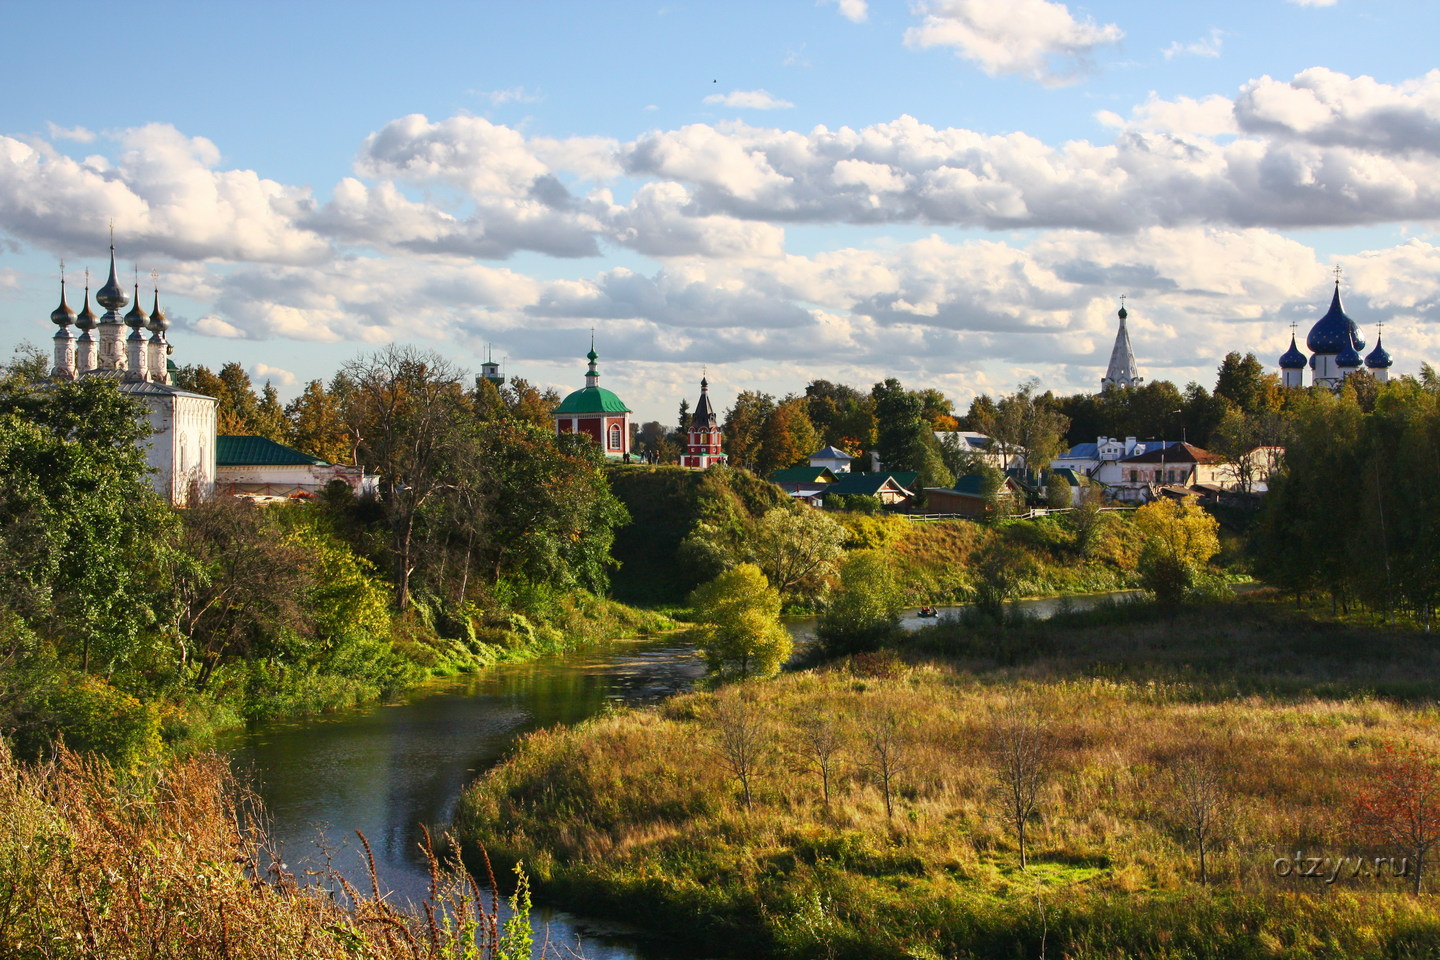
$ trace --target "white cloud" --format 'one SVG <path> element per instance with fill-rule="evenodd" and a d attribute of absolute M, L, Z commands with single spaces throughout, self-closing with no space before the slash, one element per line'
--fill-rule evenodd
<path fill-rule="evenodd" d="M 51 140 L 65 140 L 83 143 L 95 142 L 96 134 L 83 126 L 76 126 L 67 128 L 59 126 L 51 121 L 46 123 L 48 135 Z"/>
<path fill-rule="evenodd" d="M 1162 52 L 1166 59 L 1172 59 L 1177 56 L 1196 56 L 1206 58 L 1217 58 L 1221 56 L 1223 41 L 1223 31 L 1212 27 L 1208 36 L 1185 44 L 1175 40 Z"/>
<path fill-rule="evenodd" d="M 508 103 L 533 103 L 542 100 L 543 96 L 537 92 L 528 90 L 521 85 L 509 88 L 490 91 L 479 91 L 478 96 L 488 99 L 492 105 L 499 106 Z"/>
<path fill-rule="evenodd" d="M 721 105 L 733 108 L 763 110 L 794 108 L 794 103 L 776 97 L 763 89 L 755 90 L 734 90 L 726 94 L 713 94 L 704 98 L 704 104 Z"/>
<path fill-rule="evenodd" d="M 1322 7 L 1334 6 L 1338 0 L 1288 0 L 1293 4 L 1301 6 Z"/>
<path fill-rule="evenodd" d="M 253 381 L 272 381 L 284 386 L 294 386 L 298 381 L 296 375 L 291 371 L 262 362 L 258 362 L 251 365 L 249 373 Z"/>
<path fill-rule="evenodd" d="M 867 0 L 817 0 L 818 5 L 834 4 L 841 16 L 857 24 L 866 22 L 868 18 L 868 7 Z"/>
<path fill-rule="evenodd" d="M 1092 57 L 1097 48 L 1118 43 L 1125 34 L 1115 23 L 1100 25 L 1089 19 L 1076 20 L 1064 4 L 1042 0 L 1010 0 L 1004 4 L 988 0 L 926 0 L 917 7 L 925 15 L 922 24 L 907 29 L 904 42 L 913 47 L 926 48 L 939 46 L 953 48 L 956 55 L 976 63 L 987 75 L 1018 75 L 1052 87 L 1075 83 L 1093 68 Z"/>

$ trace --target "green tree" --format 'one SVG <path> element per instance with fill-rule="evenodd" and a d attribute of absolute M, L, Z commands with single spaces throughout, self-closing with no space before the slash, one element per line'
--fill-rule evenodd
<path fill-rule="evenodd" d="M 354 464 L 354 449 L 336 397 L 327 391 L 320 380 L 312 380 L 284 409 L 286 424 L 285 442 L 295 448 L 332 463 Z"/>
<path fill-rule="evenodd" d="M 791 396 L 780 402 L 770 414 L 761 432 L 761 448 L 756 459 L 756 473 L 768 477 L 774 470 L 793 466 L 804 461 L 820 447 L 819 437 L 808 416 L 805 399 Z"/>
<path fill-rule="evenodd" d="M 874 649 L 898 634 L 900 613 L 904 604 L 903 595 L 888 556 L 881 550 L 856 550 L 847 555 L 840 569 L 840 586 L 832 595 L 819 622 L 817 636 L 823 645 L 832 653 L 846 653 Z"/>
<path fill-rule="evenodd" d="M 1218 522 L 1191 500 L 1160 499 L 1136 510 L 1133 520 L 1133 528 L 1141 543 L 1139 567 L 1143 585 L 1158 601 L 1171 603 L 1183 600 L 1195 587 L 1207 562 L 1219 551 Z"/>
<path fill-rule="evenodd" d="M 744 391 L 737 396 L 735 403 L 726 413 L 723 426 L 724 433 L 723 448 L 733 466 L 756 470 L 760 462 L 765 426 L 775 408 L 774 399 L 770 395 L 758 392 Z"/>
<path fill-rule="evenodd" d="M 746 563 L 730 569 L 692 592 L 689 602 L 696 620 L 701 623 L 699 645 L 710 673 L 720 681 L 773 676 L 792 652 L 792 639 L 779 620 L 780 595 L 757 566 Z"/>
<path fill-rule="evenodd" d="M 844 526 L 821 511 L 802 507 L 797 509 L 786 506 L 773 508 L 765 513 L 754 526 L 752 554 L 758 566 L 782 595 L 815 594 L 832 573 L 843 551 L 843 544 L 847 534 Z"/>
<path fill-rule="evenodd" d="M 872 395 L 877 432 L 876 448 L 885 471 L 917 470 L 916 457 L 920 449 L 916 442 L 921 432 L 930 429 L 922 417 L 924 406 L 920 397 L 905 390 L 898 379 L 889 378 L 873 386 Z"/>

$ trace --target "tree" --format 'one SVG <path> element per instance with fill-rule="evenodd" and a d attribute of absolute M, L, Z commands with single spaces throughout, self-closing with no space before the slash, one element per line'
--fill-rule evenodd
<path fill-rule="evenodd" d="M 1134 513 L 1133 528 L 1141 542 L 1140 571 L 1144 586 L 1157 600 L 1167 603 L 1179 602 L 1193 589 L 1204 565 L 1219 551 L 1218 522 L 1191 500 L 1160 499 L 1140 508 Z"/>
<path fill-rule="evenodd" d="M 795 721 L 798 738 L 798 752 L 809 763 L 813 765 L 820 778 L 822 790 L 822 800 L 826 811 L 830 811 L 830 787 L 836 764 L 846 748 L 847 739 L 845 727 L 829 704 L 819 704 Z"/>
<path fill-rule="evenodd" d="M 902 712 L 889 702 L 873 703 L 862 718 L 862 733 L 869 756 L 868 766 L 881 786 L 887 820 L 893 820 L 893 790 L 896 782 L 909 768 L 911 760 L 911 729 L 915 718 Z"/>
<path fill-rule="evenodd" d="M 852 387 L 817 379 L 806 387 L 807 412 L 819 435 L 822 444 L 833 445 L 854 454 L 874 447 L 876 428 L 871 397 Z"/>
<path fill-rule="evenodd" d="M 738 690 L 727 690 L 718 695 L 711 716 L 721 756 L 730 772 L 741 785 L 745 808 L 748 812 L 753 806 L 752 782 L 768 750 L 770 734 L 769 718 L 752 690 L 743 687 Z"/>
<path fill-rule="evenodd" d="M 745 390 L 737 396 L 734 406 L 727 410 L 723 426 L 724 433 L 723 448 L 733 466 L 757 469 L 762 447 L 764 428 L 775 406 L 773 397 L 767 394 Z"/>
<path fill-rule="evenodd" d="M 333 463 L 352 463 L 353 445 L 343 419 L 337 399 L 327 391 L 320 379 L 308 382 L 302 392 L 283 409 L 287 425 L 285 442 L 299 450 Z"/>
<path fill-rule="evenodd" d="M 474 441 L 474 419 L 468 396 L 461 386 L 459 371 L 438 354 L 393 346 L 350 363 L 343 371 L 350 385 L 343 397 L 342 410 L 349 431 L 357 438 L 358 455 L 381 476 L 382 501 L 388 520 L 396 604 L 402 611 L 409 606 L 411 578 L 421 560 L 415 540 L 421 513 L 435 496 L 455 482 L 452 467 L 460 459 L 459 448 Z"/>
<path fill-rule="evenodd" d="M 756 471 L 762 476 L 767 476 L 775 470 L 793 466 L 804 461 L 819 448 L 819 437 L 809 419 L 805 399 L 791 396 L 781 401 L 771 413 L 762 431 L 761 449 L 757 458 Z"/>
<path fill-rule="evenodd" d="M 682 398 L 678 411 L 677 418 L 677 433 L 684 434 L 688 431 L 690 418 L 690 411 L 688 399 Z"/>
<path fill-rule="evenodd" d="M 770 509 L 763 515 L 755 526 L 752 549 L 757 564 L 782 595 L 815 591 L 832 572 L 842 554 L 846 532 L 844 526 L 819 510 L 783 506 Z"/>
<path fill-rule="evenodd" d="M 998 788 L 998 798 L 1002 817 L 1015 831 L 1019 849 L 1021 870 L 1028 870 L 1028 825 L 1038 808 L 1042 793 L 1052 776 L 1056 750 L 1053 736 L 1043 718 L 1033 710 L 1011 702 L 994 715 L 990 725 L 990 742 Z"/>
<path fill-rule="evenodd" d="M 312 585 L 305 554 L 281 536 L 278 526 L 261 507 L 231 497 L 212 497 L 184 511 L 183 552 L 174 556 L 171 574 L 177 601 L 176 630 L 182 641 L 179 658 L 183 670 L 194 670 L 193 680 L 198 690 L 207 689 L 217 669 L 228 662 L 274 656 L 288 635 L 299 635 L 311 629 L 301 599 Z"/>
<path fill-rule="evenodd" d="M 875 384 L 871 393 L 877 430 L 876 450 L 885 469 L 890 471 L 915 469 L 916 439 L 918 432 L 929 429 L 922 418 L 923 402 L 919 397 L 906 391 L 897 379 L 889 378 L 882 382 Z"/>
<path fill-rule="evenodd" d="M 1214 395 L 1228 402 L 1231 407 L 1247 414 L 1254 414 L 1266 409 L 1273 409 L 1272 397 L 1279 388 L 1278 380 L 1273 384 L 1267 383 L 1267 377 L 1274 378 L 1273 374 L 1267 374 L 1263 365 L 1253 353 L 1247 353 L 1242 357 L 1240 353 L 1233 351 L 1226 355 L 1218 369 Z"/>
<path fill-rule="evenodd" d="M 97 668 L 107 674 L 132 664 L 142 636 L 155 628 L 156 611 L 163 613 L 162 585 L 152 580 L 170 548 L 175 516 L 153 490 L 142 444 L 149 433 L 144 405 L 119 393 L 113 380 L 94 378 L 39 386 L 15 377 L 0 383 L 0 552 L 0 602 L 85 671 Z"/>
<path fill-rule="evenodd" d="M 774 676 L 791 652 L 794 645 L 789 633 L 780 622 L 780 595 L 756 565 L 745 563 L 726 571 L 692 592 L 689 602 L 696 620 L 704 625 L 699 632 L 699 646 L 711 675 L 721 680 Z"/>
<path fill-rule="evenodd" d="M 1046 481 L 1046 502 L 1049 507 L 1056 510 L 1069 508 L 1073 506 L 1072 497 L 1072 489 L 1068 480 L 1058 472 L 1051 471 Z"/>
<path fill-rule="evenodd" d="M 903 608 L 903 596 L 888 557 L 880 550 L 856 550 L 847 555 L 841 567 L 839 589 L 833 593 L 819 622 L 817 636 L 827 649 L 836 653 L 846 653 L 875 648 L 899 631 L 899 613 Z"/>
<path fill-rule="evenodd" d="M 1061 450 L 1070 421 L 1056 408 L 1054 399 L 1048 395 L 1037 396 L 1038 381 L 1033 379 L 1022 384 L 1016 393 L 1004 397 L 995 405 L 994 412 L 982 414 L 980 430 L 990 436 L 1007 467 L 1013 457 L 1019 457 L 1027 470 L 1044 469 Z"/>
<path fill-rule="evenodd" d="M 1224 780 L 1213 759 L 1208 757 L 1182 759 L 1176 766 L 1171 776 L 1171 809 L 1187 839 L 1195 843 L 1198 877 L 1200 884 L 1209 884 L 1207 856 L 1215 843 L 1216 835 L 1224 819 L 1227 794 Z"/>
<path fill-rule="evenodd" d="M 1388 744 L 1374 763 L 1369 786 L 1355 797 L 1351 813 L 1352 822 L 1369 842 L 1397 847 L 1413 861 L 1413 893 L 1421 893 L 1425 861 L 1429 853 L 1440 840 L 1440 773 L 1433 758 L 1412 748 L 1398 751 Z"/>

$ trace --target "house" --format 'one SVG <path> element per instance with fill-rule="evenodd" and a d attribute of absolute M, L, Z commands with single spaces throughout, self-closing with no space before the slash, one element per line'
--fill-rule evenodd
<path fill-rule="evenodd" d="M 986 463 L 1002 471 L 1022 466 L 1025 459 L 1025 451 L 1020 447 L 998 445 L 986 434 L 973 431 L 938 431 L 933 434 L 943 447 L 954 447 L 963 452 L 974 454 L 983 458 Z"/>
<path fill-rule="evenodd" d="M 826 467 L 805 466 L 778 470 L 771 474 L 770 480 L 782 488 L 790 496 L 804 501 L 811 506 L 819 506 L 824 493 L 836 480 L 835 475 Z"/>
<path fill-rule="evenodd" d="M 847 496 L 859 495 L 877 497 L 883 505 L 892 506 L 911 502 L 914 497 L 911 487 L 904 486 L 899 482 L 902 477 L 907 478 L 913 483 L 918 474 L 914 473 L 895 474 L 883 473 L 845 474 L 836 478 L 835 482 L 825 488 L 823 495 L 828 498 L 837 494 Z"/>
<path fill-rule="evenodd" d="M 1132 436 L 1123 438 L 1098 437 L 1095 443 L 1082 443 L 1074 446 L 1051 461 L 1051 469 L 1071 469 L 1086 477 L 1095 477 L 1102 464 L 1122 459 L 1167 445 L 1166 441 L 1152 440 L 1141 441 Z"/>
<path fill-rule="evenodd" d="M 378 477 L 366 474 L 360 467 L 333 464 L 264 437 L 221 435 L 216 440 L 215 489 L 220 492 L 238 495 L 288 497 L 313 495 L 322 491 L 333 481 L 341 481 L 357 494 L 376 493 Z"/>
<path fill-rule="evenodd" d="M 809 466 L 827 468 L 834 475 L 846 474 L 850 472 L 853 459 L 843 451 L 833 446 L 828 445 L 809 456 Z"/>
<path fill-rule="evenodd" d="M 1143 503 L 1156 499 L 1158 487 L 1166 486 L 1197 487 L 1211 483 L 1222 489 L 1235 484 L 1235 467 L 1222 456 L 1183 442 L 1174 442 L 1120 459 L 1104 461 L 1092 476 L 1115 498 L 1124 502 Z"/>
<path fill-rule="evenodd" d="M 926 508 L 929 513 L 950 514 L 980 519 L 992 514 L 995 505 L 987 499 L 984 492 L 985 478 L 980 474 L 968 474 L 956 480 L 952 488 L 925 488 Z M 1006 476 L 996 498 L 1014 505 L 1024 503 L 1024 491 L 1012 477 Z"/>

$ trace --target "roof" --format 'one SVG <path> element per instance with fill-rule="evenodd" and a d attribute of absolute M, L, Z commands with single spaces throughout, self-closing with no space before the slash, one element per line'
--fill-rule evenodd
<path fill-rule="evenodd" d="M 1055 468 L 1050 471 L 1051 475 L 1060 477 L 1066 480 L 1070 486 L 1075 487 L 1084 486 L 1087 481 L 1073 469 L 1068 468 Z"/>
<path fill-rule="evenodd" d="M 840 460 L 849 462 L 854 459 L 843 451 L 830 444 L 810 455 L 810 459 L 817 459 L 815 458 Z"/>
<path fill-rule="evenodd" d="M 1376 369 L 1387 368 L 1393 365 L 1393 361 L 1388 353 L 1381 344 L 1381 337 L 1377 335 L 1376 347 L 1366 358 L 1366 366 L 1372 369 Z"/>
<path fill-rule="evenodd" d="M 876 495 L 888 484 L 892 484 L 902 492 L 908 495 L 911 489 L 898 483 L 896 475 L 885 473 L 873 473 L 869 474 L 843 474 L 827 487 L 825 494 L 860 495 Z"/>
<path fill-rule="evenodd" d="M 328 462 L 264 437 L 254 436 L 233 436 L 221 435 L 216 438 L 216 466 L 264 465 L 268 466 L 295 465 L 328 466 Z"/>
<path fill-rule="evenodd" d="M 119 392 L 128 395 L 146 397 L 184 397 L 209 400 L 218 404 L 216 399 L 203 394 L 147 380 L 129 380 L 121 379 L 117 385 Z M 97 371 L 90 371 L 84 375 L 88 377 L 97 373 Z M 99 372 L 101 376 L 113 374 L 115 372 Z M 120 375 L 124 375 L 123 370 Z"/>
<path fill-rule="evenodd" d="M 704 428 L 714 428 L 718 423 L 718 418 L 710 402 L 708 394 L 708 378 L 702 377 L 701 386 L 701 394 L 694 410 L 691 414 L 688 426 L 692 429 L 698 425 Z"/>
<path fill-rule="evenodd" d="M 1121 460 L 1122 463 L 1173 463 L 1190 462 L 1199 464 L 1220 463 L 1225 461 L 1223 457 L 1184 442 L 1177 442 L 1167 444 Z"/>
<path fill-rule="evenodd" d="M 569 394 L 553 412 L 556 415 L 598 413 L 628 413 L 630 409 L 612 392 L 599 386 L 586 386 Z"/>
<path fill-rule="evenodd" d="M 891 471 L 874 475 L 887 475 L 894 479 L 898 485 L 907 490 L 913 490 L 915 485 L 919 478 L 919 471 L 904 471 L 902 472 Z"/>
<path fill-rule="evenodd" d="M 1332 355 L 1340 353 L 1353 343 L 1353 350 L 1358 351 L 1365 348 L 1365 343 L 1355 322 L 1345 314 L 1340 300 L 1339 283 L 1337 279 L 1329 311 L 1312 327 L 1307 336 L 1307 346 L 1313 354 Z"/>
<path fill-rule="evenodd" d="M 1289 349 L 1280 357 L 1278 364 L 1281 369 L 1303 369 L 1306 365 L 1306 357 L 1298 350 L 1293 333 Z"/>
<path fill-rule="evenodd" d="M 1072 459 L 1089 460 L 1098 459 L 1099 454 L 1098 443 L 1089 442 L 1075 445 L 1055 459 Z"/>
<path fill-rule="evenodd" d="M 958 478 L 951 488 L 927 488 L 927 490 L 934 489 L 940 492 L 975 498 L 984 498 L 984 491 L 985 478 L 982 474 L 972 473 Z M 1004 485 L 1008 488 L 1014 486 L 1013 478 L 1006 477 Z"/>
<path fill-rule="evenodd" d="M 791 483 L 829 483 L 835 481 L 835 476 L 828 468 L 822 467 L 801 466 L 777 470 L 770 475 L 770 480 L 776 484 Z"/>

